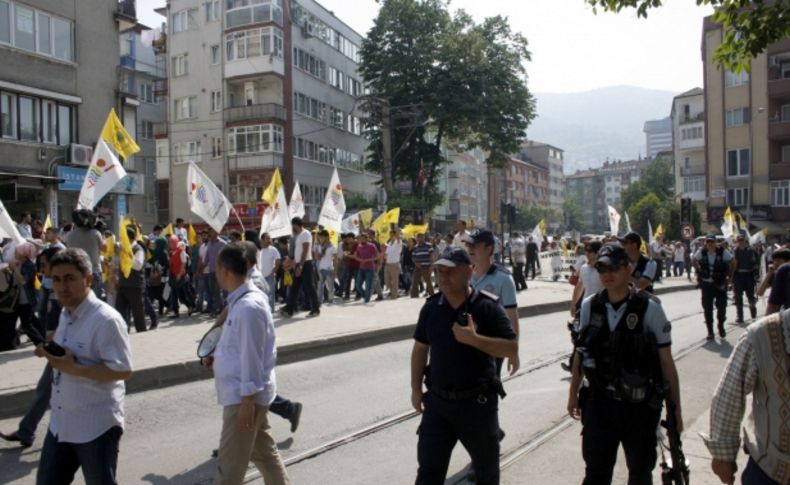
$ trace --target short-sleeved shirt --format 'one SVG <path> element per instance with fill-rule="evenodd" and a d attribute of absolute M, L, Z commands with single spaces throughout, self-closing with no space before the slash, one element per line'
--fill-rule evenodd
<path fill-rule="evenodd" d="M 221 250 L 227 243 L 221 239 L 217 239 L 216 241 L 209 241 L 207 244 L 207 248 L 204 260 L 205 266 L 205 273 L 216 273 L 216 263 L 218 254 Z"/>
<path fill-rule="evenodd" d="M 644 267 L 641 272 L 638 276 L 636 274 L 638 270 L 638 266 L 639 262 L 633 264 L 632 275 L 632 283 L 635 284 L 641 279 L 643 278 L 648 280 L 652 283 L 656 276 L 657 268 L 657 264 L 653 259 L 648 259 Z M 652 292 L 652 284 L 647 288 L 647 291 Z"/>
<path fill-rule="evenodd" d="M 485 291 L 498 297 L 501 304 L 505 309 L 517 308 L 516 291 L 514 280 L 508 272 L 499 266 L 492 265 L 484 276 L 478 279 L 473 275 L 470 280 L 470 284 L 478 291 Z"/>
<path fill-rule="evenodd" d="M 518 263 L 526 263 L 526 255 L 527 248 L 526 243 L 523 238 L 516 238 L 511 241 L 511 258 L 513 262 Z"/>
<path fill-rule="evenodd" d="M 386 264 L 396 264 L 400 262 L 403 246 L 402 240 L 397 239 L 393 241 L 389 241 L 386 245 L 385 253 L 386 255 Z"/>
<path fill-rule="evenodd" d="M 323 255 L 321 255 L 318 268 L 320 270 L 334 270 L 334 260 L 336 255 L 338 251 L 336 246 L 330 243 L 325 250 Z"/>
<path fill-rule="evenodd" d="M 734 258 L 731 252 L 726 249 L 722 251 L 722 260 L 724 263 L 728 263 Z M 717 251 L 708 251 L 707 258 L 708 264 L 712 267 L 716 259 Z M 699 249 L 695 255 L 695 259 L 699 262 L 702 262 L 703 258 L 703 249 Z"/>
<path fill-rule="evenodd" d="M 790 264 L 785 263 L 775 272 L 768 302 L 780 308 L 790 308 Z"/>
<path fill-rule="evenodd" d="M 357 258 L 365 260 L 366 259 L 374 258 L 377 256 L 378 252 L 375 245 L 371 243 L 359 243 L 356 248 L 356 253 Z M 359 268 L 363 270 L 370 270 L 375 269 L 376 264 L 374 259 L 373 261 L 359 261 Z"/>
<path fill-rule="evenodd" d="M 604 289 L 599 273 L 594 267 L 587 263 L 584 264 L 579 271 L 580 279 L 582 283 L 584 290 L 583 298 L 586 298 Z"/>
<path fill-rule="evenodd" d="M 75 228 L 65 237 L 65 242 L 68 247 L 79 248 L 84 250 L 89 256 L 92 266 L 92 270 L 94 274 L 101 272 L 100 250 L 103 243 L 103 238 L 100 232 L 95 229 Z"/>
<path fill-rule="evenodd" d="M 297 264 L 302 261 L 302 255 L 303 247 L 304 243 L 308 243 L 307 251 L 305 255 L 305 261 L 309 261 L 312 260 L 312 249 L 311 251 L 312 243 L 312 237 L 311 232 L 303 228 L 301 232 L 294 238 L 294 259 Z"/>
<path fill-rule="evenodd" d="M 429 298 L 421 310 L 414 336 L 416 341 L 430 346 L 430 364 L 428 376 L 431 386 L 444 390 L 463 390 L 475 388 L 483 381 L 491 379 L 496 375 L 496 366 L 494 357 L 470 346 L 458 342 L 453 334 L 452 327 L 462 312 L 471 313 L 479 334 L 485 336 L 513 340 L 517 338 L 509 319 L 498 302 L 472 289 L 465 303 L 456 309 L 452 308 L 443 295 L 439 294 Z"/>
<path fill-rule="evenodd" d="M 671 324 L 658 300 L 653 297 L 651 297 L 646 308 L 643 321 L 643 327 L 645 332 L 650 332 L 655 336 L 658 347 L 666 347 L 671 345 Z M 627 302 L 624 302 L 616 308 L 605 298 L 605 304 L 607 315 L 607 321 L 610 331 L 614 331 L 624 314 L 627 308 Z M 580 329 L 584 329 L 590 322 L 592 298 L 596 295 L 592 295 L 584 300 L 581 307 L 580 320 Z M 635 297 L 633 290 L 629 298 Z"/>
<path fill-rule="evenodd" d="M 124 427 L 124 415 L 123 404 L 125 393 L 125 381 L 119 380 L 103 382 L 67 374 L 54 369 L 50 404 L 51 412 L 49 429 L 59 442 L 84 443 L 92 441 L 114 426 Z M 89 292 L 85 299 L 72 313 L 63 308 L 54 338 L 55 342 L 71 351 L 81 365 L 89 366 L 101 364 L 115 371 L 132 371 L 132 358 L 126 322 L 116 310 L 96 297 L 93 292 Z"/>
<path fill-rule="evenodd" d="M 413 248 L 412 253 L 412 258 L 414 262 L 423 266 L 431 265 L 431 261 L 432 247 L 429 243 L 424 243 L 422 244 L 418 244 Z"/>
<path fill-rule="evenodd" d="M 279 250 L 272 246 L 268 246 L 260 250 L 259 263 L 259 268 L 263 277 L 267 277 L 270 276 L 276 264 L 277 260 L 281 259 Z"/>

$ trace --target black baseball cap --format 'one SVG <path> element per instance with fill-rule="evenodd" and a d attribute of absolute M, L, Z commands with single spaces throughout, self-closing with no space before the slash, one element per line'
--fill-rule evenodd
<path fill-rule="evenodd" d="M 716 242 L 716 236 L 712 234 L 708 234 L 707 236 L 706 234 L 705 241 L 708 242 Z"/>
<path fill-rule="evenodd" d="M 597 260 L 595 266 L 596 268 L 604 266 L 612 267 L 623 266 L 627 265 L 629 261 L 626 251 L 620 243 L 607 243 L 601 247 L 597 254 Z"/>
<path fill-rule="evenodd" d="M 482 243 L 488 246 L 495 246 L 495 239 L 494 234 L 490 230 L 477 228 L 475 229 L 468 235 L 463 236 L 461 240 L 465 243 L 474 244 Z"/>
<path fill-rule="evenodd" d="M 628 242 L 633 243 L 639 246 L 642 242 L 641 236 L 637 233 L 632 231 L 628 233 L 623 237 L 618 239 L 619 243 L 624 243 Z"/>
<path fill-rule="evenodd" d="M 737 236 L 736 240 L 739 241 L 746 241 L 746 237 L 743 233 L 739 233 Z"/>
<path fill-rule="evenodd" d="M 433 265 L 449 267 L 455 267 L 460 265 L 469 266 L 472 264 L 468 254 L 464 249 L 452 247 L 445 250 Z"/>

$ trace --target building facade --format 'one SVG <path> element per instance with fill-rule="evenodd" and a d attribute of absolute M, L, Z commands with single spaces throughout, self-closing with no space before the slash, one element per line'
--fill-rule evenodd
<path fill-rule="evenodd" d="M 562 211 L 565 199 L 565 178 L 563 165 L 564 157 L 564 151 L 551 145 L 534 141 L 527 141 L 522 145 L 519 159 L 532 163 L 549 171 L 548 199 L 548 207 Z"/>
<path fill-rule="evenodd" d="M 700 213 L 704 212 L 705 188 L 705 102 L 704 91 L 700 88 L 695 88 L 674 97 L 671 113 L 673 132 L 673 152 L 675 183 L 675 194 L 681 198 L 691 198 L 698 206 Z"/>
<path fill-rule="evenodd" d="M 672 118 L 668 117 L 658 120 L 650 120 L 645 122 L 643 129 L 646 139 L 646 156 L 651 159 L 655 158 L 660 152 L 671 151 L 673 146 L 672 138 L 673 134 Z"/>
<path fill-rule="evenodd" d="M 722 42 L 724 31 L 720 25 L 706 17 L 703 26 L 703 50 L 705 93 L 706 212 L 708 223 L 717 228 L 721 223 L 723 214 L 728 206 L 742 214 L 750 223 L 752 230 L 766 228 L 770 233 L 785 234 L 790 226 L 790 39 L 786 39 L 769 46 L 766 52 L 752 59 L 750 72 L 736 73 L 720 68 L 713 59 L 714 52 Z"/>
<path fill-rule="evenodd" d="M 49 214 L 57 225 L 70 220 L 92 151 L 110 109 L 115 107 L 122 117 L 125 105 L 136 101 L 123 95 L 119 88 L 119 33 L 138 28 L 133 1 L 81 0 L 77 3 L 52 0 L 0 0 L 0 102 L 0 198 L 15 219 L 21 211 L 29 211 L 42 220 Z M 124 193 L 107 195 L 97 206 L 97 211 L 113 223 L 119 212 L 128 212 L 128 202 Z M 134 120 L 123 119 L 125 125 L 134 133 Z M 128 172 L 134 171 L 133 164 L 127 163 Z"/>
<path fill-rule="evenodd" d="M 545 207 L 549 206 L 550 196 L 549 183 L 550 173 L 548 169 L 533 163 L 510 157 L 504 172 L 506 197 L 504 201 L 520 206 L 528 206 L 537 205 Z"/>
<path fill-rule="evenodd" d="M 188 161 L 193 160 L 225 192 L 245 225 L 256 227 L 262 210 L 261 195 L 276 167 L 282 171 L 288 196 L 298 180 L 310 220 L 316 222 L 333 168 L 337 167 L 345 194 L 372 196 L 379 177 L 364 170 L 364 153 L 368 143 L 362 136 L 358 98 L 364 93 L 357 66 L 361 36 L 319 4 L 311 0 L 211 0 L 170 0 L 165 8 L 157 10 L 168 18 L 169 32 L 166 43 L 168 58 L 168 123 L 157 138 L 160 220 L 189 216 L 185 180 Z"/>
<path fill-rule="evenodd" d="M 446 195 L 445 203 L 434 210 L 438 219 L 451 222 L 463 220 L 469 224 L 479 227 L 488 227 L 488 219 L 487 168 L 484 151 L 477 149 L 460 151 L 447 148 L 444 155 L 450 162 L 443 171 L 439 183 L 439 187 Z"/>

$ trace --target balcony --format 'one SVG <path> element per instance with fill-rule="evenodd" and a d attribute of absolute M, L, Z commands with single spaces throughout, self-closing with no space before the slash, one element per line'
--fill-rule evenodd
<path fill-rule="evenodd" d="M 695 138 L 691 139 L 682 140 L 678 141 L 678 148 L 682 150 L 704 149 L 705 145 L 705 141 L 704 138 Z"/>
<path fill-rule="evenodd" d="M 785 120 L 781 119 L 776 120 L 771 120 L 769 123 L 769 139 L 780 141 L 778 140 L 790 140 L 790 119 Z"/>
<path fill-rule="evenodd" d="M 168 79 L 156 79 L 154 82 L 154 92 L 157 97 L 163 97 L 167 96 L 168 92 Z"/>
<path fill-rule="evenodd" d="M 769 179 L 774 180 L 790 179 L 790 161 L 785 161 L 779 162 L 770 163 L 769 168 Z"/>
<path fill-rule="evenodd" d="M 286 122 L 286 112 L 285 107 L 279 104 L 271 103 L 258 104 L 243 106 L 231 107 L 225 109 L 225 119 L 227 124 L 252 121 L 259 122 L 269 122 L 274 121 L 284 123 Z"/>
<path fill-rule="evenodd" d="M 153 125 L 153 133 L 155 139 L 163 138 L 167 138 L 168 134 L 168 126 L 167 122 L 154 122 Z"/>
<path fill-rule="evenodd" d="M 682 125 L 699 122 L 704 122 L 705 118 L 705 112 L 700 112 L 699 114 L 687 116 L 682 116 L 679 122 L 680 125 Z"/>
<path fill-rule="evenodd" d="M 776 79 L 772 79 L 768 81 L 768 93 L 769 97 L 776 98 L 785 98 L 790 97 L 790 78 L 778 78 Z"/>
<path fill-rule="evenodd" d="M 225 62 L 225 78 L 228 79 L 248 77 L 259 77 L 266 74 L 275 74 L 283 77 L 285 71 L 283 58 L 272 55 L 257 56 Z"/>
<path fill-rule="evenodd" d="M 705 175 L 705 166 L 693 166 L 689 167 L 680 167 L 680 174 L 682 177 L 691 176 L 700 176 Z"/>
<path fill-rule="evenodd" d="M 283 169 L 283 155 L 279 153 L 270 153 L 249 154 L 241 155 L 228 155 L 229 170 L 233 171 L 242 170 L 254 170 L 278 168 Z"/>

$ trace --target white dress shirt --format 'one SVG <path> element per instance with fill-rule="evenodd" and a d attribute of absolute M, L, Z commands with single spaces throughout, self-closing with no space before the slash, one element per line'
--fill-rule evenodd
<path fill-rule="evenodd" d="M 243 397 L 254 395 L 256 404 L 267 406 L 273 401 L 276 393 L 276 380 L 274 368 L 276 363 L 276 348 L 274 328 L 267 296 L 251 282 L 247 282 L 228 295 L 227 300 L 230 309 L 214 354 L 213 368 L 218 399 L 218 403 L 223 406 L 239 405 Z"/>
<path fill-rule="evenodd" d="M 307 251 L 305 261 L 309 261 L 312 260 L 312 236 L 309 230 L 303 228 L 302 231 L 295 238 L 294 245 L 295 243 L 294 252 L 294 259 L 297 264 L 301 261 L 303 246 L 304 243 L 308 243 Z"/>
<path fill-rule="evenodd" d="M 63 373 L 53 368 L 53 380 L 50 404 L 51 410 L 49 429 L 59 442 L 78 443 L 87 443 L 97 438 L 114 426 L 124 426 L 123 402 L 125 394 L 125 383 L 121 380 L 103 382 Z M 86 366 L 102 364 L 114 371 L 132 371 L 132 358 L 126 323 L 116 310 L 96 297 L 92 290 L 83 302 L 72 312 L 63 308 L 54 338 L 55 342 L 71 351 L 79 364 Z"/>
<path fill-rule="evenodd" d="M 279 251 L 274 246 L 268 246 L 260 250 L 258 263 L 259 269 L 264 278 L 271 276 L 277 262 L 281 259 Z"/>
<path fill-rule="evenodd" d="M 386 246 L 386 264 L 399 264 L 402 252 L 402 239 L 397 239 L 393 241 L 389 241 Z"/>

